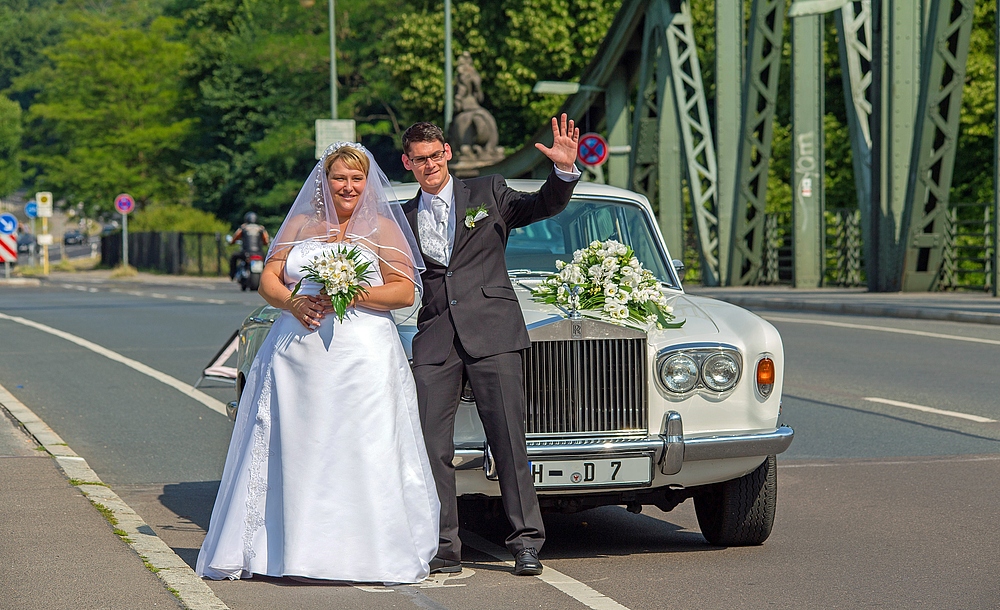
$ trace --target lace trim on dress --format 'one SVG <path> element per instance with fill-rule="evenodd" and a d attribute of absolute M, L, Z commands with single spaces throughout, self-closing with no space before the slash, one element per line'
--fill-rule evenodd
<path fill-rule="evenodd" d="M 270 453 L 268 443 L 271 422 L 270 407 L 272 372 L 272 365 L 268 362 L 259 396 L 252 443 L 245 522 L 243 537 L 243 558 L 244 568 L 249 574 L 251 561 L 256 555 L 253 546 L 253 540 L 258 530 L 266 524 L 261 504 L 265 497 L 268 488 L 267 471 L 267 459 Z"/>

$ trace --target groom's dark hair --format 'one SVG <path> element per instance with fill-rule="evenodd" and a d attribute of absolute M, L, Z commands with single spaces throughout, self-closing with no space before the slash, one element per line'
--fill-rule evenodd
<path fill-rule="evenodd" d="M 411 144 L 417 142 L 440 142 L 442 145 L 446 143 L 443 132 L 437 125 L 429 122 L 419 122 L 410 126 L 404 133 L 402 137 L 402 143 L 404 154 L 408 154 Z"/>

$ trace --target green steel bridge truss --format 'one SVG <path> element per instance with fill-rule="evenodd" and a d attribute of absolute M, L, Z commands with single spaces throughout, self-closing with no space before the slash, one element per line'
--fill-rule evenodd
<path fill-rule="evenodd" d="M 942 287 L 950 215 L 948 198 L 955 160 L 962 92 L 971 33 L 974 0 L 753 0 L 748 23 L 743 18 L 743 0 L 715 0 L 715 24 L 700 23 L 687 0 L 624 0 L 604 42 L 580 80 L 580 92 L 567 98 L 562 110 L 580 123 L 585 118 L 608 138 L 612 153 L 607 164 L 594 174 L 597 179 L 643 193 L 654 205 L 666 243 L 676 257 L 684 252 L 684 208 L 689 205 L 705 285 L 750 285 L 773 279 L 765 260 L 765 212 L 766 193 L 786 18 L 791 21 L 792 77 L 792 157 L 794 284 L 799 287 L 822 286 L 825 263 L 823 176 L 824 21 L 830 14 L 837 27 L 868 287 L 874 291 L 931 290 Z M 714 27 L 716 48 L 714 108 L 709 107 L 695 40 L 695 27 Z M 535 147 L 526 147 L 484 172 L 497 172 L 510 177 L 547 175 L 549 168 Z M 536 134 L 539 142 L 552 138 L 547 127 Z"/>

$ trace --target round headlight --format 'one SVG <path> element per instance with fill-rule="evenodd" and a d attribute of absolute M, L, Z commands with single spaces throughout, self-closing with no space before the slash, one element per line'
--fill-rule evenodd
<path fill-rule="evenodd" d="M 731 389 L 737 382 L 739 375 L 739 367 L 736 361 L 729 354 L 718 353 L 709 357 L 704 361 L 702 369 L 703 377 L 705 385 L 712 390 L 721 392 Z"/>
<path fill-rule="evenodd" d="M 662 382 L 667 389 L 676 393 L 682 393 L 690 391 L 696 386 L 698 379 L 698 368 L 696 362 L 689 356 L 682 354 L 677 354 L 668 358 L 660 367 L 660 374 Z"/>

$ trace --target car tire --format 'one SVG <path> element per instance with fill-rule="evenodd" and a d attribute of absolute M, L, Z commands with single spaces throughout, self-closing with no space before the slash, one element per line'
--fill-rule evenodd
<path fill-rule="evenodd" d="M 770 535 L 775 514 L 777 485 L 776 466 L 776 456 L 770 455 L 758 468 L 742 477 L 709 486 L 704 492 L 695 496 L 694 500 L 696 513 L 703 535 L 710 544 L 721 546 L 749 546 L 762 544 Z"/>

